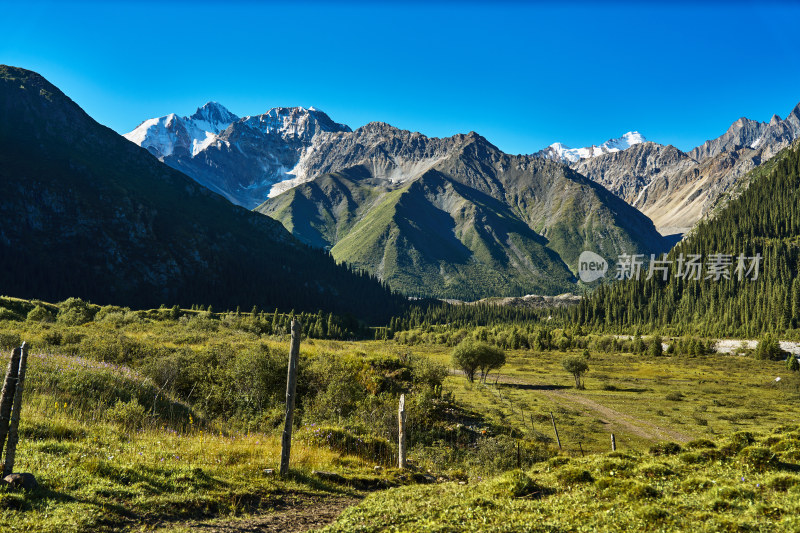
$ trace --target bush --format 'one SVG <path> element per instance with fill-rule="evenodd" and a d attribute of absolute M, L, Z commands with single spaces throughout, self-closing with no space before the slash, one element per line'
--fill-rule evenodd
<path fill-rule="evenodd" d="M 59 309 L 57 317 L 57 321 L 66 325 L 74 326 L 84 324 L 93 320 L 96 310 L 93 306 L 79 298 L 71 298 L 58 304 Z"/>
<path fill-rule="evenodd" d="M 129 431 L 135 430 L 141 428 L 146 417 L 146 413 L 145 409 L 138 401 L 135 397 L 128 402 L 117 401 L 114 406 L 110 408 L 106 411 L 106 415 L 109 420 L 119 425 Z"/>
<path fill-rule="evenodd" d="M 570 485 L 578 483 L 590 483 L 594 481 L 594 479 L 590 472 L 584 469 L 572 467 L 574 468 L 565 468 L 560 470 L 556 475 L 559 482 L 565 485 Z"/>
<path fill-rule="evenodd" d="M 658 456 L 674 455 L 680 453 L 682 449 L 680 445 L 676 443 L 672 442 L 662 442 L 654 445 L 650 447 L 649 451 L 651 455 Z"/>
<path fill-rule="evenodd" d="M 442 384 L 448 373 L 447 368 L 443 365 L 436 362 L 427 357 L 422 356 L 415 358 L 412 362 L 412 378 L 415 385 L 420 388 L 426 388 L 431 391 L 436 391 L 440 390 Z"/>
<path fill-rule="evenodd" d="M 740 455 L 746 464 L 752 469 L 759 472 L 778 466 L 779 462 L 774 452 L 767 448 L 756 446 L 750 446 L 743 449 L 740 453 Z"/>
<path fill-rule="evenodd" d="M 689 442 L 685 445 L 687 449 L 712 449 L 716 448 L 716 444 L 708 439 L 697 439 Z"/>
<path fill-rule="evenodd" d="M 13 311 L 7 308 L 0 307 L 0 321 L 4 320 L 13 321 L 20 321 L 21 319 L 19 315 Z"/>
<path fill-rule="evenodd" d="M 785 492 L 790 488 L 800 484 L 800 476 L 780 474 L 769 479 L 765 484 L 770 489 L 777 491 Z"/>
<path fill-rule="evenodd" d="M 343 429 L 330 427 L 318 427 L 311 430 L 308 436 L 308 440 L 312 445 L 325 447 L 343 454 L 353 455 L 384 465 L 392 465 L 395 461 L 395 456 L 390 444 L 386 439 L 363 435 L 353 434 Z"/>
<path fill-rule="evenodd" d="M 21 346 L 22 341 L 20 336 L 18 333 L 8 332 L 0 332 L 0 349 L 7 350 L 12 350 Z"/>
<path fill-rule="evenodd" d="M 520 470 L 513 470 L 496 478 L 491 482 L 489 490 L 494 497 L 513 497 L 511 498 L 525 497 L 544 494 L 545 490 L 540 485 L 525 473 Z"/>
<path fill-rule="evenodd" d="M 54 322 L 55 318 L 51 312 L 41 305 L 37 305 L 28 312 L 26 320 L 30 322 L 44 322 L 49 323 Z"/>

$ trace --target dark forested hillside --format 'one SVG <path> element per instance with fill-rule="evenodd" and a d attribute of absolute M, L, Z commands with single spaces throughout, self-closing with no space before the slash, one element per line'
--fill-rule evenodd
<path fill-rule="evenodd" d="M 0 181 L 2 185 L 0 235 L 0 292 L 8 295 L 57 301 L 74 295 L 97 302 L 146 308 L 164 303 L 188 306 L 199 302 L 219 309 L 257 306 L 263 309 L 325 310 L 383 322 L 404 306 L 403 299 L 369 276 L 335 264 L 329 254 L 301 244 L 276 221 L 234 205 L 163 164 L 146 151 L 92 120 L 83 110 L 38 74 L 18 68 L 0 66 Z"/>
<path fill-rule="evenodd" d="M 631 280 L 600 287 L 573 311 L 580 324 L 618 328 L 649 326 L 674 329 L 678 332 L 697 332 L 712 335 L 738 335 L 751 336 L 766 332 L 782 332 L 800 328 L 800 152 L 800 144 L 796 142 L 763 166 L 753 171 L 747 180 L 749 187 L 706 222 L 701 223 L 688 238 L 676 246 L 669 254 L 670 268 L 668 281 L 661 280 L 662 272 L 656 272 L 652 279 Z M 677 276 L 681 255 L 685 267 L 691 253 L 702 257 L 701 280 L 687 279 Z M 711 263 L 727 263 L 731 265 L 720 269 L 728 273 L 717 280 Z M 754 269 L 748 273 L 758 254 L 762 257 L 757 280 Z M 742 253 L 744 270 L 739 270 L 739 257 Z M 715 258 L 714 253 L 730 256 Z"/>

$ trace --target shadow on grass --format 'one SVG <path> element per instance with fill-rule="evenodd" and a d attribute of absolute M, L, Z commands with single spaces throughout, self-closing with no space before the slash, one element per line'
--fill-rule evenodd
<path fill-rule="evenodd" d="M 621 392 L 640 393 L 646 392 L 651 389 L 646 388 L 626 387 L 620 387 L 613 385 L 604 385 L 600 388 L 605 391 L 617 392 Z"/>
<path fill-rule="evenodd" d="M 510 388 L 520 390 L 542 391 L 557 390 L 570 389 L 575 388 L 571 386 L 561 385 L 528 384 L 514 383 L 499 383 L 498 386 L 500 388 Z"/>

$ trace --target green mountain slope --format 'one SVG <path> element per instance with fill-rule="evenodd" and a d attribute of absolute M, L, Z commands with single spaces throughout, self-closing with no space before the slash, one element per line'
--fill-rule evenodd
<path fill-rule="evenodd" d="M 38 74 L 14 67 L 0 66 L 0 175 L 4 188 L 0 203 L 4 217 L 0 231 L 0 291 L 9 295 L 57 300 L 76 295 L 96 302 L 145 307 L 163 303 L 189 305 L 196 303 L 211 304 L 218 308 L 251 307 L 348 312 L 360 317 L 383 319 L 403 303 L 378 282 L 336 264 L 330 256 L 300 243 L 274 220 L 238 207 L 156 160 L 152 155 L 92 120 L 73 102 Z"/>
<path fill-rule="evenodd" d="M 577 259 L 583 250 L 591 250 L 613 260 L 621 252 L 649 253 L 661 249 L 662 240 L 648 219 L 606 190 L 563 165 L 537 158 L 504 154 L 477 134 L 460 135 L 449 139 L 433 139 L 438 150 L 428 163 L 400 158 L 408 133 L 384 125 L 368 127 L 346 135 L 363 136 L 363 141 L 348 139 L 358 157 L 350 161 L 341 154 L 343 170 L 325 174 L 265 202 L 256 209 L 281 221 L 296 237 L 316 247 L 330 247 L 335 260 L 345 261 L 376 275 L 393 287 L 408 294 L 472 300 L 490 296 L 519 296 L 530 293 L 553 294 L 574 290 Z M 401 180 L 377 176 L 387 165 L 386 161 L 416 169 Z M 413 137 L 416 146 L 424 146 L 425 138 Z M 377 142 L 369 136 L 375 131 L 379 132 Z"/>
<path fill-rule="evenodd" d="M 581 323 L 618 328 L 641 326 L 669 328 L 677 333 L 690 332 L 713 335 L 750 337 L 768 332 L 787 333 L 800 328 L 800 181 L 800 143 L 796 142 L 741 180 L 748 187 L 715 213 L 712 218 L 699 224 L 690 235 L 670 252 L 669 258 L 673 263 L 669 280 L 663 281 L 657 275 L 650 280 L 634 280 L 602 287 L 576 309 L 576 317 Z M 675 276 L 680 253 L 686 258 L 691 254 L 701 255 L 703 264 L 702 280 L 688 280 Z M 706 279 L 712 254 L 730 254 L 729 279 Z M 748 258 L 761 254 L 758 278 L 744 270 L 741 280 L 736 272 L 740 253 Z M 748 270 L 753 262 L 747 259 L 744 265 Z"/>

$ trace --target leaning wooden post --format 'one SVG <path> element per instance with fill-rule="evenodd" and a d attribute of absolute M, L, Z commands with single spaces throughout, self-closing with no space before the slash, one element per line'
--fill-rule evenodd
<path fill-rule="evenodd" d="M 616 451 L 616 443 L 614 434 L 612 432 L 611 437 L 611 445 L 612 451 Z"/>
<path fill-rule="evenodd" d="M 23 342 L 19 350 L 20 354 L 18 370 L 18 376 L 8 432 L 8 442 L 3 472 L 3 478 L 13 473 L 17 443 L 18 443 L 18 428 L 20 417 L 24 382 L 26 371 L 28 348 L 27 343 Z"/>
<path fill-rule="evenodd" d="M 551 419 L 554 431 L 557 441 L 560 450 L 562 450 L 562 447 L 560 441 L 559 435 L 557 429 L 556 424 L 552 411 L 550 412 L 551 416 Z"/>
<path fill-rule="evenodd" d="M 398 453 L 398 467 L 402 469 L 406 468 L 406 422 L 405 399 L 405 395 L 401 394 L 399 402 L 398 415 L 399 432 Z"/>
<path fill-rule="evenodd" d="M 19 366 L 19 362 L 21 355 L 21 348 L 15 348 L 12 353 L 8 366 L 3 387 L 0 396 L 0 461 L 3 457 L 3 452 L 9 428 L 11 412 L 13 404 L 17 382 Z"/>
<path fill-rule="evenodd" d="M 286 407 L 285 424 L 282 439 L 282 445 L 280 471 L 280 476 L 286 476 L 288 472 L 290 456 L 291 440 L 295 399 L 297 370 L 301 332 L 301 323 L 297 320 L 292 318 L 291 327 L 291 341 L 287 374 Z"/>

